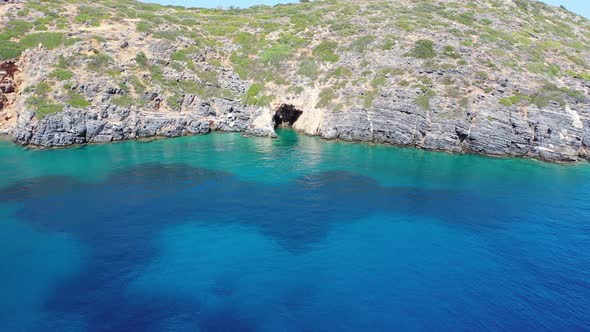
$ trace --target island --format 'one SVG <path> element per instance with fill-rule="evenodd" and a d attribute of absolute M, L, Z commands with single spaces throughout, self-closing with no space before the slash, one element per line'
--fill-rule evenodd
<path fill-rule="evenodd" d="M 129 0 L 118 1 L 50 0 L 46 1 L 0 0 L 0 133 L 10 135 L 17 145 L 45 148 L 156 137 L 174 137 L 220 131 L 274 137 L 276 126 L 289 126 L 301 133 L 331 139 L 388 144 L 451 152 L 532 158 L 557 162 L 584 161 L 590 157 L 590 21 L 564 9 L 529 0 L 419 0 L 360 1 L 327 0 L 241 9 L 206 9 L 156 5 Z"/>

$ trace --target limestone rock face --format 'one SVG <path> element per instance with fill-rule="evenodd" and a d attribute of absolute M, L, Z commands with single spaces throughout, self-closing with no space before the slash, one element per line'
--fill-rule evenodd
<path fill-rule="evenodd" d="M 48 1 L 41 6 L 19 1 L 0 1 L 0 120 L 0 134 L 11 133 L 15 142 L 26 146 L 57 147 L 155 137 L 173 137 L 221 131 L 273 137 L 276 124 L 288 125 L 303 133 L 329 139 L 378 143 L 460 153 L 521 157 L 568 162 L 590 158 L 590 21 L 565 10 L 529 0 L 510 1 L 468 0 L 417 1 L 393 0 L 376 5 L 374 1 L 322 1 L 238 10 L 198 10 L 130 2 L 124 8 L 111 1 L 98 0 L 91 3 L 70 1 L 66 5 Z"/>
<path fill-rule="evenodd" d="M 258 113 L 254 111 L 247 112 L 240 108 L 220 108 L 218 113 L 210 113 L 210 104 L 203 104 L 194 112 L 187 114 L 172 114 L 168 112 L 147 112 L 134 109 L 115 106 L 106 106 L 99 112 L 70 108 L 57 113 L 47 115 L 41 119 L 35 119 L 35 113 L 31 111 L 21 112 L 13 137 L 16 143 L 24 145 L 31 145 L 43 147 L 58 147 L 76 144 L 112 142 L 133 139 L 156 137 L 175 137 L 208 133 L 212 130 L 231 132 L 242 132 L 250 135 L 267 136 L 274 136 L 272 128 L 259 127 L 253 124 L 253 118 Z"/>
<path fill-rule="evenodd" d="M 526 118 L 510 109 L 481 109 L 476 112 L 466 112 L 461 116 L 453 119 L 436 117 L 436 109 L 425 111 L 415 107 L 406 107 L 392 103 L 368 110 L 357 109 L 342 113 L 328 113 L 318 133 L 324 138 L 381 143 L 453 152 L 468 152 L 488 155 L 526 157 L 554 161 L 570 162 L 585 158 L 588 150 L 590 109 L 585 106 L 575 111 L 585 121 L 585 125 L 580 126 L 573 116 L 560 110 L 557 106 L 547 109 L 530 109 Z"/>
<path fill-rule="evenodd" d="M 5 123 L 5 128 L 0 127 L 0 134 L 8 133 L 12 124 L 14 123 L 15 117 L 13 110 L 9 109 L 16 97 L 16 91 L 18 84 L 16 77 L 19 71 L 17 64 L 13 61 L 0 62 L 0 123 Z"/>

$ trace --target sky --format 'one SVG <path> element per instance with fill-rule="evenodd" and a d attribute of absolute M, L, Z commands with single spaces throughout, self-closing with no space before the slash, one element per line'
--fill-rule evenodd
<path fill-rule="evenodd" d="M 297 0 L 146 0 L 143 2 L 153 2 L 168 5 L 179 5 L 191 7 L 205 7 L 209 8 L 224 7 L 228 7 L 231 5 L 238 7 L 243 8 L 258 4 L 274 5 L 278 3 L 297 2 Z M 546 3 L 557 6 L 562 5 L 571 11 L 586 17 L 590 19 L 590 0 L 542 0 Z"/>
<path fill-rule="evenodd" d="M 296 0 L 139 0 L 145 2 L 158 3 L 166 5 L 178 5 L 190 7 L 212 8 L 223 7 L 236 6 L 234 7 L 244 8 L 260 4 L 270 5 L 274 5 L 280 3 L 284 3 L 299 2 Z"/>
<path fill-rule="evenodd" d="M 544 0 L 543 2 L 556 6 L 563 5 L 569 10 L 578 14 L 587 17 L 585 18 L 590 18 L 590 0 Z"/>

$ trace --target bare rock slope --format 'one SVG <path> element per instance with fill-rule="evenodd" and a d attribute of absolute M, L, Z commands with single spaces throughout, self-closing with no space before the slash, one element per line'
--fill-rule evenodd
<path fill-rule="evenodd" d="M 455 152 L 467 152 L 503 156 L 518 156 L 556 161 L 579 161 L 590 157 L 590 21 L 563 9 L 528 0 L 425 0 L 355 1 L 333 0 L 245 9 L 195 9 L 147 4 L 133 1 L 28 1 L 0 2 L 0 128 L 0 132 L 11 133 L 18 144 L 49 147 L 160 136 L 170 137 L 206 133 L 213 130 L 242 132 L 251 135 L 274 136 L 278 110 L 296 110 L 297 117 L 290 119 L 288 124 L 301 132 L 330 139 L 383 143 Z"/>

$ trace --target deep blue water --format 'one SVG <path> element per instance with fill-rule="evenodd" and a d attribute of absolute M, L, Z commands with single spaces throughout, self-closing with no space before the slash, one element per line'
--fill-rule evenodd
<path fill-rule="evenodd" d="M 27 151 L 6 142 L 0 144 L 0 331 L 590 331 L 590 165 L 562 166 L 530 161 L 454 155 L 380 146 L 328 142 L 283 131 L 279 139 L 245 138 L 235 134 L 221 134 L 146 142 L 135 142 L 46 151 Z"/>

